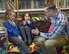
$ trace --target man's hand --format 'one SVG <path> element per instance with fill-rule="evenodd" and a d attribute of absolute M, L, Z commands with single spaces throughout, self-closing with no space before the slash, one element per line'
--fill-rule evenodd
<path fill-rule="evenodd" d="M 37 27 L 36 29 L 32 29 L 32 33 L 36 35 L 40 34 L 39 33 L 39 31 Z"/>

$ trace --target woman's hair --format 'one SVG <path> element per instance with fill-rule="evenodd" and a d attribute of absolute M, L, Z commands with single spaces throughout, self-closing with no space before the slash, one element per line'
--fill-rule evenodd
<path fill-rule="evenodd" d="M 15 12 L 11 9 L 7 9 L 5 13 L 5 20 L 7 20 L 9 16 L 9 14 L 10 16 L 12 12 Z"/>
<path fill-rule="evenodd" d="M 30 18 L 30 21 L 32 21 L 32 18 L 30 13 L 29 12 L 25 12 L 22 16 L 22 20 L 25 20 L 25 15 L 28 14 Z"/>
<path fill-rule="evenodd" d="M 26 18 L 24 18 L 26 14 L 29 14 L 30 20 L 31 22 L 32 20 L 32 18 L 30 13 L 28 12 L 24 12 L 26 13 L 22 14 L 22 20 L 19 22 L 19 26 L 22 26 L 23 22 L 25 19 Z"/>

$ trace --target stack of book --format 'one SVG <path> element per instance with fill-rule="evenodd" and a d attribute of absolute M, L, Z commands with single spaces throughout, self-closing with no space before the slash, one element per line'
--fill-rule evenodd
<path fill-rule="evenodd" d="M 56 6 L 58 7 L 65 8 L 69 7 L 69 0 L 56 0 Z"/>
<path fill-rule="evenodd" d="M 16 3 L 16 1 L 14 0 L 1 0 L 0 3 L 0 10 L 12 9 L 14 9 L 15 11 L 16 7 L 15 9 Z"/>
<path fill-rule="evenodd" d="M 19 0 L 19 9 L 31 9 L 40 8 L 44 6 L 46 2 L 46 0 Z"/>

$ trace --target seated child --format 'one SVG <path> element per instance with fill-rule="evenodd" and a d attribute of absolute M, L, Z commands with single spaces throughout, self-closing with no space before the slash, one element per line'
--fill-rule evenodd
<path fill-rule="evenodd" d="M 16 44 L 19 48 L 22 54 L 30 54 L 30 52 L 28 48 L 25 44 L 20 35 L 19 32 L 16 22 L 14 19 L 15 19 L 15 12 L 12 10 L 8 9 L 5 13 L 5 15 L 6 21 L 5 19 L 3 26 L 4 24 L 4 26 L 7 30 L 8 38 L 10 41 L 11 42 Z"/>
<path fill-rule="evenodd" d="M 33 39 L 33 36 L 31 32 L 34 28 L 35 30 L 35 24 L 32 20 L 32 18 L 29 12 L 27 12 L 23 14 L 22 17 L 22 23 L 20 29 L 22 35 L 22 39 L 23 38 L 25 43 L 28 45 L 30 45 Z"/>

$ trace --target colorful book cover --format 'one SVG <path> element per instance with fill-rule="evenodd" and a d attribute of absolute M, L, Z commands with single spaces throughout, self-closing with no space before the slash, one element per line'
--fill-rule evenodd
<path fill-rule="evenodd" d="M 12 9 L 11 8 L 9 4 L 9 2 L 7 2 L 8 8 L 8 9 Z"/>
<path fill-rule="evenodd" d="M 34 9 L 34 0 L 32 0 L 31 3 L 31 9 Z"/>
<path fill-rule="evenodd" d="M 24 4 L 22 0 L 20 0 L 18 1 L 19 5 L 19 9 L 23 9 Z"/>
<path fill-rule="evenodd" d="M 11 6 L 16 7 L 16 0 L 7 0 L 13 5 Z"/>
<path fill-rule="evenodd" d="M 27 9 L 27 0 L 22 0 L 22 8 Z"/>
<path fill-rule="evenodd" d="M 28 5 L 27 4 L 27 0 L 23 1 L 25 2 L 24 5 L 25 5 L 24 7 L 26 10 Z"/>
<path fill-rule="evenodd" d="M 44 3 L 44 1 L 40 0 L 39 2 L 38 0 L 38 8 L 41 8 L 42 4 L 42 1 Z M 44 5 L 44 4 L 43 4 L 43 5 Z"/>
<path fill-rule="evenodd" d="M 29 0 L 29 9 L 31 9 L 31 0 Z"/>
<path fill-rule="evenodd" d="M 0 4 L 0 11 L 1 9 L 1 2 Z"/>
<path fill-rule="evenodd" d="M 30 1 L 32 0 L 27 0 L 27 8 L 30 9 Z"/>
<path fill-rule="evenodd" d="M 34 8 L 42 8 L 40 7 L 44 6 L 45 2 L 45 0 L 34 0 Z"/>
<path fill-rule="evenodd" d="M 40 6 L 43 7 L 45 6 L 45 0 L 41 0 L 42 5 Z"/>
<path fill-rule="evenodd" d="M 12 9 L 16 10 L 16 9 L 9 1 L 8 4 Z"/>
<path fill-rule="evenodd" d="M 69 7 L 69 0 L 67 0 L 67 3 L 66 1 L 67 4 L 68 9 Z"/>
<path fill-rule="evenodd" d="M 47 0 L 45 0 L 45 4 L 47 4 Z"/>
<path fill-rule="evenodd" d="M 59 6 L 62 8 L 66 7 L 66 0 L 60 0 L 59 2 Z"/>
<path fill-rule="evenodd" d="M 4 10 L 5 10 L 5 6 L 4 2 L 1 2 L 1 9 Z"/>
<path fill-rule="evenodd" d="M 8 5 L 6 0 L 4 0 L 4 2 L 6 10 L 8 9 Z"/>
<path fill-rule="evenodd" d="M 67 7 L 67 0 L 63 0 L 64 4 L 63 8 L 64 7 Z"/>
<path fill-rule="evenodd" d="M 57 7 L 61 7 L 62 8 L 67 7 L 67 0 L 56 0 L 56 5 Z"/>

